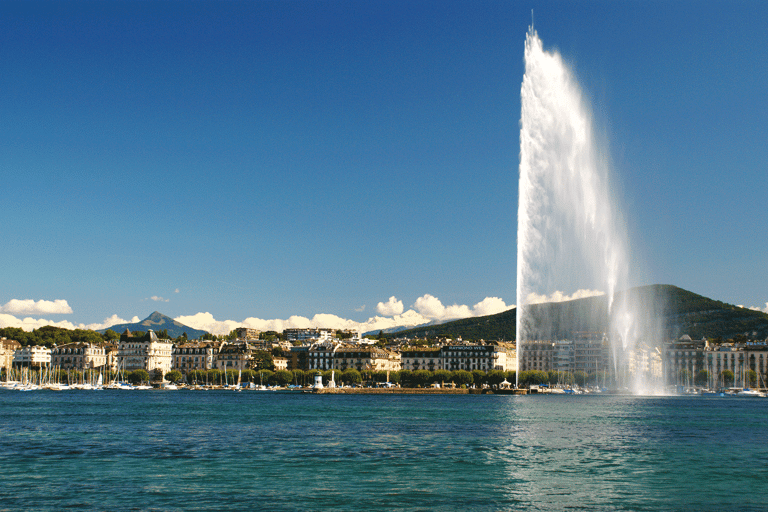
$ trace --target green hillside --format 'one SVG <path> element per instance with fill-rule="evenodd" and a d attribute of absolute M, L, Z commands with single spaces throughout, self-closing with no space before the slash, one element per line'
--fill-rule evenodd
<path fill-rule="evenodd" d="M 649 285 L 618 293 L 614 297 L 615 306 L 627 300 L 642 318 L 642 325 L 652 326 L 654 338 L 672 339 L 687 334 L 696 339 L 703 337 L 729 339 L 741 334 L 751 339 L 768 339 L 768 314 L 739 307 L 711 299 L 671 285 Z M 601 296 L 565 302 L 530 305 L 531 317 L 536 325 L 547 325 L 536 336 L 541 339 L 567 338 L 580 331 L 607 332 L 609 323 L 607 297 Z M 465 340 L 515 340 L 516 309 L 497 314 L 454 321 L 443 324 L 427 326 L 393 333 L 390 337 L 461 337 Z"/>

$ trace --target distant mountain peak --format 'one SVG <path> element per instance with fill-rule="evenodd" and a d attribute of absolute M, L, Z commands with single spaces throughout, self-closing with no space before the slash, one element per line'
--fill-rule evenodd
<path fill-rule="evenodd" d="M 147 331 L 151 329 L 156 332 L 158 331 L 167 330 L 169 336 L 173 338 L 180 336 L 186 332 L 189 339 L 193 339 L 198 338 L 206 334 L 206 331 L 192 328 L 181 323 L 157 311 L 155 311 L 140 322 L 114 325 L 102 330 L 98 331 L 104 333 L 108 328 L 117 332 L 122 332 L 127 329 L 131 331 Z"/>

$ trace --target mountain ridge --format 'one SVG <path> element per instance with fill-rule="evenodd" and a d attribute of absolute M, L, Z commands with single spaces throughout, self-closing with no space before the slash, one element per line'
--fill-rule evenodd
<path fill-rule="evenodd" d="M 640 305 L 647 325 L 653 324 L 662 338 L 671 339 L 687 334 L 696 339 L 713 338 L 731 339 L 735 336 L 742 335 L 755 339 L 764 339 L 768 337 L 768 314 L 714 300 L 672 285 L 656 284 L 633 288 L 614 294 L 614 303 L 618 304 L 624 300 Z M 533 319 L 547 319 L 548 328 L 539 335 L 540 339 L 566 338 L 577 331 L 607 332 L 609 324 L 607 297 L 603 295 L 562 302 L 529 305 Z M 415 327 L 397 331 L 394 336 L 425 337 L 460 337 L 470 340 L 516 340 L 516 308 L 514 308 L 497 314 L 456 320 L 436 325 Z"/>
<path fill-rule="evenodd" d="M 139 322 L 119 324 L 97 331 L 102 334 L 111 329 L 119 334 L 123 332 L 127 329 L 131 331 L 146 331 L 150 329 L 156 331 L 167 330 L 168 334 L 171 338 L 176 338 L 186 332 L 188 339 L 196 339 L 208 333 L 207 331 L 195 329 L 185 325 L 157 311 L 155 311 L 143 320 Z"/>

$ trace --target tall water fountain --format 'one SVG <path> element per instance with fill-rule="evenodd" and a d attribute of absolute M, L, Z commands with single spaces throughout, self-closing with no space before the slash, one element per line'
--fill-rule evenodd
<path fill-rule="evenodd" d="M 609 162 L 605 145 L 596 135 L 593 125 L 591 109 L 572 72 L 557 52 L 545 51 L 535 30 L 531 25 L 525 41 L 525 71 L 521 91 L 521 112 L 517 265 L 517 342 L 519 362 L 526 351 L 526 342 L 547 339 L 552 335 L 545 320 L 530 314 L 529 304 L 557 291 L 571 294 L 579 290 L 604 292 L 608 304 L 613 360 L 619 362 L 623 353 L 632 346 L 640 334 L 632 305 L 625 299 L 614 304 L 614 293 L 627 285 L 627 246 L 626 231 L 612 191 Z"/>

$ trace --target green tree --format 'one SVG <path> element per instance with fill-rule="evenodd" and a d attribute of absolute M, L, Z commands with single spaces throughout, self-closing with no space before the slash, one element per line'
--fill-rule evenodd
<path fill-rule="evenodd" d="M 293 383 L 299 385 L 304 385 L 306 376 L 304 371 L 300 369 L 294 369 L 296 370 L 292 370 L 293 376 Z"/>
<path fill-rule="evenodd" d="M 217 369 L 211 369 L 206 372 L 207 374 L 207 378 L 208 384 L 213 385 L 222 385 L 224 380 L 222 371 Z"/>
<path fill-rule="evenodd" d="M 576 384 L 580 386 L 585 386 L 587 382 L 589 377 L 587 373 L 579 370 L 579 371 L 574 372 L 574 379 Z"/>
<path fill-rule="evenodd" d="M 373 372 L 373 377 L 372 377 L 374 382 L 387 382 L 387 372 L 382 370 L 378 370 L 378 371 Z"/>
<path fill-rule="evenodd" d="M 733 371 L 729 370 L 723 370 L 720 374 L 720 378 L 723 383 L 723 387 L 728 387 L 733 386 L 734 382 L 734 375 Z"/>
<path fill-rule="evenodd" d="M 472 373 L 473 379 L 473 383 L 478 387 L 485 383 L 486 377 L 487 377 L 487 373 L 481 370 L 473 370 Z"/>
<path fill-rule="evenodd" d="M 470 385 L 473 381 L 473 374 L 466 370 L 458 370 L 451 373 L 451 379 L 457 386 Z"/>
<path fill-rule="evenodd" d="M 362 376 L 360 372 L 355 369 L 351 368 L 344 371 L 341 376 L 342 380 L 345 384 L 360 384 L 362 381 Z"/>
<path fill-rule="evenodd" d="M 103 337 L 105 341 L 115 341 L 119 340 L 119 334 L 115 331 L 111 329 L 108 329 L 104 332 Z"/>
<path fill-rule="evenodd" d="M 506 372 L 499 370 L 491 370 L 487 375 L 486 380 L 489 385 L 497 385 L 506 379 Z"/>
<path fill-rule="evenodd" d="M 441 385 L 445 383 L 451 382 L 451 378 L 452 376 L 450 371 L 442 369 L 433 371 L 433 376 L 434 382 L 440 383 Z"/>
<path fill-rule="evenodd" d="M 180 371 L 176 370 L 171 370 L 165 374 L 165 379 L 171 382 L 176 383 L 182 380 L 183 376 Z"/>
<path fill-rule="evenodd" d="M 149 374 L 146 370 L 142 369 L 138 369 L 130 372 L 126 375 L 127 380 L 131 383 L 135 385 L 140 384 L 144 382 L 149 382 L 150 378 Z"/>
<path fill-rule="evenodd" d="M 286 386 L 292 382 L 293 378 L 293 372 L 286 370 L 278 370 L 275 374 L 274 378 L 277 385 L 282 386 Z"/>
<path fill-rule="evenodd" d="M 206 372 L 199 370 L 192 370 L 187 373 L 186 378 L 187 376 L 187 381 L 191 384 L 204 384 L 206 380 Z"/>
<path fill-rule="evenodd" d="M 270 351 L 262 350 L 258 350 L 253 352 L 252 361 L 253 368 L 257 370 L 274 370 L 274 364 L 272 355 Z"/>
<path fill-rule="evenodd" d="M 226 370 L 225 382 L 230 385 L 236 384 L 238 379 L 239 374 L 238 370 L 231 369 L 227 369 L 229 370 Z"/>
<path fill-rule="evenodd" d="M 429 385 L 434 379 L 433 373 L 427 370 L 417 370 L 412 372 L 412 385 L 417 386 L 423 387 Z"/>
<path fill-rule="evenodd" d="M 700 369 L 696 374 L 694 378 L 694 383 L 699 386 L 703 386 L 707 385 L 710 379 L 710 372 L 705 369 Z"/>
<path fill-rule="evenodd" d="M 261 384 L 268 385 L 275 385 L 274 376 L 274 372 L 270 370 L 260 370 L 257 372 L 259 376 L 259 380 Z"/>

